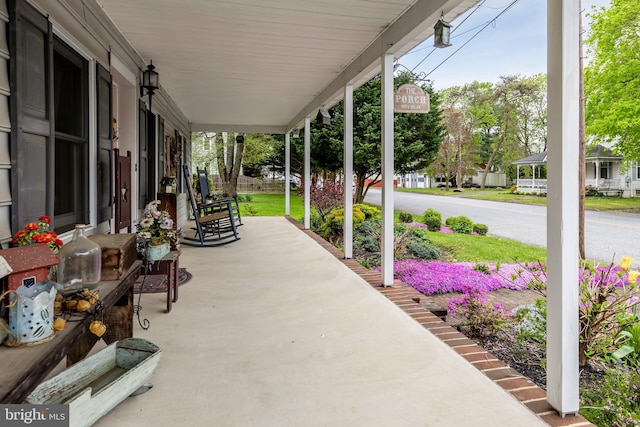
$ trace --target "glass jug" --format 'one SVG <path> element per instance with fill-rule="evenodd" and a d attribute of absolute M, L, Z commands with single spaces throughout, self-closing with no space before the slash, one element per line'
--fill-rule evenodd
<path fill-rule="evenodd" d="M 101 268 L 101 259 L 102 251 L 99 245 L 86 237 L 85 233 L 86 225 L 77 223 L 72 241 L 62 246 L 58 254 L 59 260 L 57 276 L 60 287 L 59 292 L 65 294 L 74 292 L 85 288 L 92 289 L 96 287 L 100 280 Z"/>

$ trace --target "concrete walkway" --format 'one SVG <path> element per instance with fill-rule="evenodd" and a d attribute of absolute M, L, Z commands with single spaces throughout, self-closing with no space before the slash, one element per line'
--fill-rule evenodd
<path fill-rule="evenodd" d="M 142 294 L 142 313 L 152 324 L 146 331 L 135 325 L 134 336 L 148 339 L 164 349 L 160 363 L 152 379 L 154 387 L 145 394 L 127 399 L 95 424 L 102 427 L 177 426 L 431 426 L 455 427 L 462 426 L 547 426 L 542 420 L 357 275 L 283 217 L 249 217 L 239 229 L 241 240 L 219 248 L 183 247 L 180 265 L 193 274 L 193 279 L 180 288 L 179 300 L 170 314 L 165 314 L 165 294 Z"/>

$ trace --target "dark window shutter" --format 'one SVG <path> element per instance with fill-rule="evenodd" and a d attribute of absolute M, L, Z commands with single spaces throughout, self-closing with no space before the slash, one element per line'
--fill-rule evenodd
<path fill-rule="evenodd" d="M 147 111 L 145 103 L 140 100 L 139 103 L 139 123 L 138 127 L 139 135 L 138 171 L 138 175 L 139 185 L 138 183 L 139 199 L 138 203 L 141 210 L 144 207 L 148 201 L 148 177 L 149 173 L 148 168 L 148 159 L 149 155 L 148 151 L 147 128 Z"/>
<path fill-rule="evenodd" d="M 147 113 L 147 163 L 148 167 L 147 176 L 147 189 L 146 187 L 147 198 L 146 203 L 156 198 L 157 166 L 157 161 L 156 161 L 158 150 L 157 152 L 156 134 L 157 130 L 156 119 L 156 115 L 149 110 Z"/>
<path fill-rule="evenodd" d="M 10 108 L 12 120 L 11 145 L 11 178 L 12 206 L 11 225 L 13 230 L 19 230 L 26 222 L 36 221 L 39 216 L 45 214 L 53 218 L 53 174 L 52 156 L 46 157 L 52 149 L 54 132 L 52 118 L 52 101 L 49 95 L 52 84 L 52 36 L 51 27 L 47 19 L 24 1 L 8 0 L 10 19 L 9 30 L 10 66 L 10 83 L 12 95 L 10 99 Z"/>
<path fill-rule="evenodd" d="M 97 139 L 98 143 L 97 150 L 97 193 L 98 223 L 110 220 L 113 216 L 112 177 L 112 87 L 111 75 L 108 70 L 97 63 Z"/>
<path fill-rule="evenodd" d="M 166 146 L 165 148 L 164 127 L 164 119 L 158 115 L 157 143 L 158 145 L 158 153 L 157 157 L 158 161 L 158 180 L 160 180 L 164 177 L 166 169 L 166 163 L 165 154 Z M 159 185 L 155 187 L 159 189 Z"/>
<path fill-rule="evenodd" d="M 179 172 L 182 170 L 183 158 L 183 137 L 177 129 L 175 135 L 177 146 L 177 150 L 180 155 L 179 160 L 176 166 L 177 168 L 177 177 L 176 175 L 177 183 L 177 192 L 180 193 L 184 192 L 182 184 L 183 182 L 182 174 Z"/>

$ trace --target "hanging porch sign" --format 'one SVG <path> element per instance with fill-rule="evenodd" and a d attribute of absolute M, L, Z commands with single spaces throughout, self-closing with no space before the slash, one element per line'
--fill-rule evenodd
<path fill-rule="evenodd" d="M 429 94 L 425 92 L 422 88 L 414 84 L 404 84 L 398 88 L 394 95 L 394 111 L 400 113 L 428 113 L 430 110 L 430 101 Z"/>

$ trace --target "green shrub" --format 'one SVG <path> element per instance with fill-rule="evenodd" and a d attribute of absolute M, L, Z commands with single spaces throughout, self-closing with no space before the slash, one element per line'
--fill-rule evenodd
<path fill-rule="evenodd" d="M 423 261 L 430 260 L 434 260 L 438 259 L 440 255 L 438 250 L 433 244 L 428 241 L 416 238 L 412 238 L 407 243 L 407 251 L 411 254 L 413 258 Z"/>
<path fill-rule="evenodd" d="M 458 326 L 459 330 L 467 336 L 471 338 L 486 339 L 492 339 L 496 337 L 510 325 L 510 315 L 506 312 L 501 304 L 488 302 L 482 293 L 475 290 L 473 292 L 464 294 L 460 297 L 450 299 L 448 306 L 448 312 L 457 314 L 461 317 L 461 322 Z"/>
<path fill-rule="evenodd" d="M 340 237 L 343 235 L 344 213 L 344 208 L 337 208 L 332 210 L 325 216 L 325 220 L 319 229 L 321 236 L 326 239 L 330 239 L 332 237 Z M 353 207 L 353 225 L 356 227 L 365 221 L 365 214 L 357 207 Z"/>
<path fill-rule="evenodd" d="M 428 230 L 420 227 L 408 226 L 404 224 L 395 224 L 394 229 L 394 256 L 396 260 L 408 259 L 429 260 L 438 259 L 440 255 L 439 251 L 431 242 L 428 235 Z"/>
<path fill-rule="evenodd" d="M 489 275 L 491 274 L 491 270 L 490 269 L 486 264 L 482 264 L 481 263 L 474 265 L 473 269 L 476 271 L 481 272 L 484 274 Z"/>
<path fill-rule="evenodd" d="M 252 202 L 253 198 L 251 194 L 238 194 L 238 202 Z"/>
<path fill-rule="evenodd" d="M 638 393 L 638 385 L 640 381 L 640 371 L 636 369 L 630 369 L 618 367 L 606 369 L 606 373 L 598 382 L 598 386 L 591 389 L 582 389 L 580 393 L 581 403 L 580 414 L 592 423 L 598 426 L 632 426 L 637 425 L 638 415 L 640 411 L 640 393 Z"/>
<path fill-rule="evenodd" d="M 411 223 L 413 220 L 413 216 L 411 213 L 405 212 L 401 212 L 399 215 L 399 221 L 401 221 L 403 223 Z"/>
<path fill-rule="evenodd" d="M 355 228 L 354 237 L 354 250 L 358 251 L 375 252 L 380 252 L 380 240 L 381 226 L 379 220 L 366 220 Z"/>
<path fill-rule="evenodd" d="M 410 233 L 412 237 L 418 238 L 426 241 L 430 243 L 431 243 L 431 240 L 429 239 L 428 230 L 423 228 L 415 227 L 409 227 Z"/>
<path fill-rule="evenodd" d="M 456 217 L 451 217 L 447 218 L 445 222 L 446 226 L 456 233 L 465 234 L 470 234 L 473 230 L 473 223 L 468 217 L 464 216 L 460 216 Z"/>
<path fill-rule="evenodd" d="M 257 212 L 254 207 L 250 204 L 247 204 L 243 206 L 243 215 L 248 216 L 256 216 L 257 214 Z"/>
<path fill-rule="evenodd" d="M 314 209 L 310 209 L 310 229 L 320 234 L 320 230 L 323 224 L 323 222 L 322 218 L 318 212 Z"/>
<path fill-rule="evenodd" d="M 440 213 L 431 208 L 426 210 L 423 214 L 422 221 L 427 227 L 428 231 L 440 231 L 441 226 L 442 222 L 442 217 Z"/>
<path fill-rule="evenodd" d="M 381 217 L 381 210 L 377 207 L 365 204 L 355 204 L 353 207 L 358 209 L 364 214 L 365 218 L 365 220 L 369 220 L 380 219 Z"/>
<path fill-rule="evenodd" d="M 589 185 L 585 187 L 585 196 L 588 197 L 600 197 L 604 195 L 595 187 Z"/>
<path fill-rule="evenodd" d="M 516 339 L 523 341 L 533 340 L 544 345 L 546 344 L 546 321 L 547 305 L 545 299 L 539 298 L 535 302 L 518 306 L 513 310 L 516 322 L 514 329 Z"/>
<path fill-rule="evenodd" d="M 488 226 L 484 224 L 473 224 L 473 232 L 477 233 L 478 235 L 485 236 L 488 232 Z"/>

